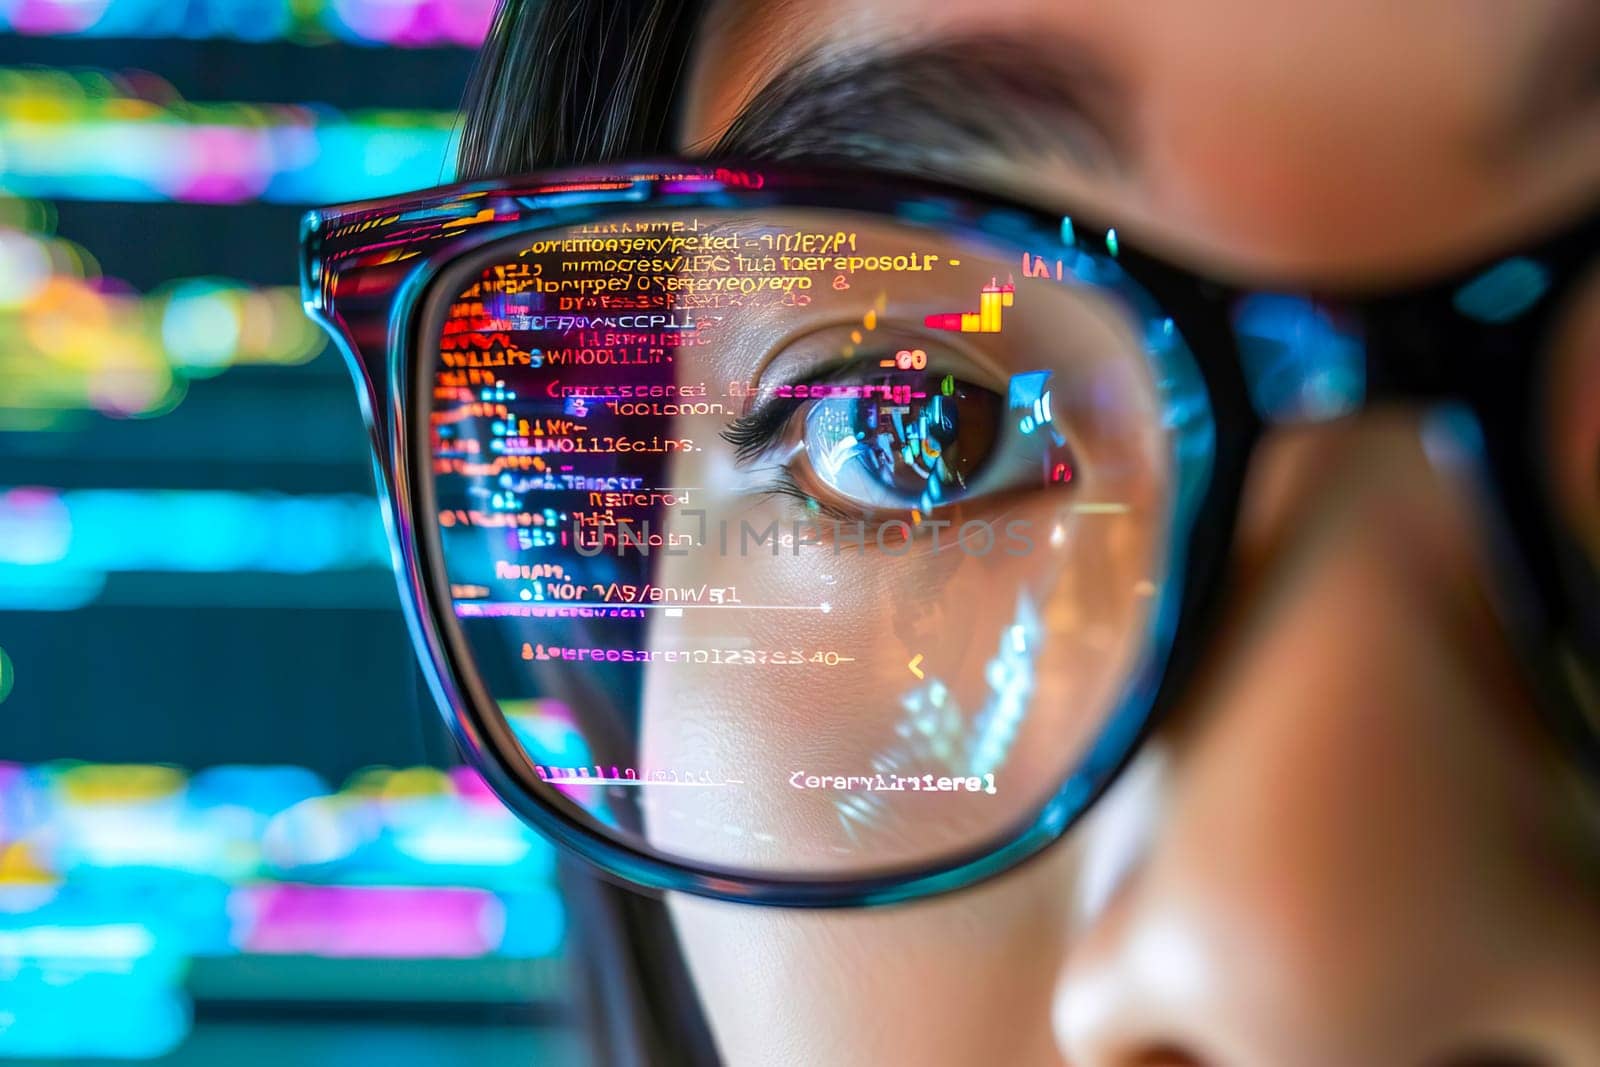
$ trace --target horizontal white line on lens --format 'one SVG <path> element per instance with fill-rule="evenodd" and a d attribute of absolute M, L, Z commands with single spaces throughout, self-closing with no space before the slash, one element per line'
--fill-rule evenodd
<path fill-rule="evenodd" d="M 576 785 L 675 786 L 709 788 L 714 788 L 732 785 L 744 785 L 743 781 L 729 780 L 721 782 L 705 782 L 617 778 L 581 777 L 548 777 L 540 780 L 547 784 L 560 785 Z"/>
<path fill-rule="evenodd" d="M 817 611 L 824 613 L 831 613 L 831 604 L 826 602 L 818 605 L 767 605 L 678 603 L 672 604 L 635 604 L 615 602 L 609 604 L 592 606 L 602 607 L 666 609 L 670 612 L 680 612 L 684 609 L 708 610 L 713 609 Z"/>
<path fill-rule="evenodd" d="M 779 610 L 832 612 L 831 604 L 826 602 L 816 605 L 778 605 L 738 604 L 652 603 L 561 601 L 511 601 L 499 602 L 476 600 L 456 600 L 456 606 L 469 605 L 492 605 L 501 604 L 555 611 L 567 609 L 585 609 L 593 611 L 647 609 L 678 611 L 688 608 L 699 610 Z M 474 618 L 494 616 L 466 616 Z"/>

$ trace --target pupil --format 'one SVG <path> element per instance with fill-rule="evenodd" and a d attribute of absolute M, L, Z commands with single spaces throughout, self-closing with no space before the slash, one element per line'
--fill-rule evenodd
<path fill-rule="evenodd" d="M 897 502 L 929 508 L 959 497 L 993 454 L 1003 408 L 1002 399 L 992 391 L 969 383 L 929 376 L 904 389 L 905 382 L 883 383 L 901 385 L 900 396 L 843 401 L 824 415 L 827 430 L 821 435 L 830 452 L 847 453 Z"/>

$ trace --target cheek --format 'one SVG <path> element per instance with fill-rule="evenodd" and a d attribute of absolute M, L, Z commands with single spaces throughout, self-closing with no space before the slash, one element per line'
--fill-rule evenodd
<path fill-rule="evenodd" d="M 971 516 L 995 536 L 944 531 L 938 554 L 919 541 L 904 555 L 844 540 L 820 546 L 758 545 L 748 533 L 773 523 L 794 534 L 786 504 L 703 491 L 708 549 L 659 560 L 656 582 L 664 588 L 720 588 L 739 605 L 657 620 L 648 639 L 653 649 L 693 650 L 703 662 L 653 663 L 646 674 L 641 729 L 645 766 L 686 770 L 736 784 L 712 790 L 645 786 L 646 828 L 653 847 L 725 867 L 812 876 L 930 864 L 1012 834 L 1060 787 L 1112 708 L 1140 646 L 1154 585 L 1152 561 L 1160 551 L 1165 475 L 1161 464 L 1106 427 L 1090 427 L 1082 440 L 1083 472 L 1071 500 L 1100 505 L 1113 501 L 1122 511 L 1064 511 L 1059 498 L 1037 493 Z M 710 487 L 721 485 L 716 456 L 700 452 L 675 459 L 672 485 Z M 865 788 L 928 774 L 961 777 L 978 788 L 946 792 Z M 815 787 L 814 779 L 857 778 L 854 788 Z M 1008 522 L 1032 541 L 1028 551 L 1007 535 Z M 714 441 L 714 433 L 692 428 L 687 435 Z"/>
<path fill-rule="evenodd" d="M 1063 956 L 1069 883 L 1076 859 L 1059 847 L 1007 876 L 969 891 L 908 906 L 862 911 L 796 912 L 669 896 L 670 908 L 692 975 L 727 1063 L 930 1064 L 961 1063 L 1058 1064 L 1049 1027 L 1050 997 Z"/>

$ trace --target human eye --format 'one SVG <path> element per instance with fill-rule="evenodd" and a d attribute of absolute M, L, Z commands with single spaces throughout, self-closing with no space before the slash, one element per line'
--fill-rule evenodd
<path fill-rule="evenodd" d="M 1018 375 L 1003 384 L 959 356 L 928 345 L 833 363 L 803 379 L 770 389 L 771 396 L 724 431 L 744 467 L 767 471 L 771 480 L 756 491 L 791 497 L 805 512 L 842 520 L 908 520 L 916 522 L 959 506 L 972 506 L 1041 485 L 1067 486 L 1076 464 L 1068 438 L 1051 419 L 1048 372 Z"/>

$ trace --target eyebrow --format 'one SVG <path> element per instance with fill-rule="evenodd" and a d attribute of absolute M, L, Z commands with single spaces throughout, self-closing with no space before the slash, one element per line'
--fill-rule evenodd
<path fill-rule="evenodd" d="M 970 171 L 976 156 L 1015 160 L 1063 159 L 1084 170 L 1119 172 L 1133 164 L 1131 114 L 1127 92 L 1087 47 L 1075 41 L 1049 36 L 1028 40 L 1002 35 L 935 39 L 896 50 L 822 48 L 793 62 L 757 91 L 712 146 L 711 155 L 774 161 L 859 164 L 953 177 Z"/>

